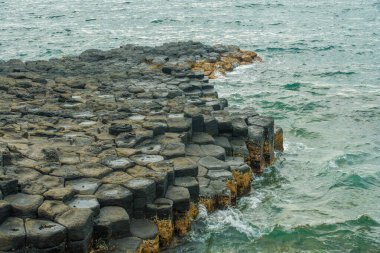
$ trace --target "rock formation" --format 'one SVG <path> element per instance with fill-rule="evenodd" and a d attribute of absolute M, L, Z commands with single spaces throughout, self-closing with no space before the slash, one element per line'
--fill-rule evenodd
<path fill-rule="evenodd" d="M 91 49 L 78 55 L 56 59 L 23 62 L 19 60 L 0 61 L 0 252 L 77 252 L 101 251 L 126 252 L 157 252 L 160 246 L 169 246 L 174 235 L 184 236 L 190 228 L 190 220 L 197 215 L 197 203 L 203 204 L 209 212 L 232 205 L 237 198 L 250 190 L 253 173 L 259 173 L 274 161 L 274 148 L 282 150 L 282 129 L 274 127 L 273 118 L 260 116 L 253 108 L 229 109 L 227 100 L 219 98 L 211 79 L 242 64 L 247 64 L 259 59 L 255 53 L 241 50 L 234 46 L 209 46 L 190 41 L 151 47 L 128 45 L 107 51 Z"/>

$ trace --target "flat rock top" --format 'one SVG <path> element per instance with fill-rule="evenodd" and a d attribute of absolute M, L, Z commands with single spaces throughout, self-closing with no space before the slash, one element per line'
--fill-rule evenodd
<path fill-rule="evenodd" d="M 144 189 L 149 186 L 154 185 L 155 183 L 153 180 L 145 178 L 135 178 L 133 179 L 132 179 L 125 184 L 126 187 L 130 189 Z"/>
<path fill-rule="evenodd" d="M 18 194 L 10 195 L 6 196 L 5 199 L 8 202 L 12 205 L 15 206 L 34 206 L 38 207 L 43 201 L 43 197 L 38 195 L 31 195 L 20 193 L 16 193 Z"/>
<path fill-rule="evenodd" d="M 211 156 L 207 156 L 202 158 L 198 161 L 199 165 L 200 165 L 210 170 L 227 170 L 229 167 L 228 163 L 227 163 L 216 158 Z"/>
<path fill-rule="evenodd" d="M 188 189 L 184 187 L 174 186 L 170 186 L 168 189 L 168 190 L 165 197 L 168 199 L 172 200 L 175 203 L 180 201 L 187 200 L 190 198 L 190 194 Z"/>
<path fill-rule="evenodd" d="M 131 227 L 130 231 L 133 237 L 134 236 L 140 238 L 144 240 L 150 240 L 155 239 L 155 238 L 158 234 L 158 229 L 155 223 L 151 221 L 143 219 L 134 219 L 130 222 Z"/>

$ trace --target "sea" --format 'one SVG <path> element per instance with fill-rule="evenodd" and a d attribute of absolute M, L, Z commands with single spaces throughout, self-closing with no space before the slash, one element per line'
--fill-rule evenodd
<path fill-rule="evenodd" d="M 202 0 L 106 0 L 0 0 L 0 61 L 15 58 L 25 60 L 46 59 L 77 54 L 89 48 L 109 49 L 130 43 L 144 45 L 158 45 L 166 42 L 192 40 L 211 44 L 231 44 L 255 51 L 263 58 L 263 62 L 241 67 L 213 82 L 221 97 L 227 98 L 231 107 L 253 107 L 261 114 L 274 117 L 277 125 L 283 127 L 285 139 L 285 151 L 277 154 L 276 162 L 253 181 L 251 193 L 239 199 L 236 206 L 209 214 L 202 207 L 189 235 L 172 252 L 334 252 L 380 252 L 380 0 L 374 0 Z"/>

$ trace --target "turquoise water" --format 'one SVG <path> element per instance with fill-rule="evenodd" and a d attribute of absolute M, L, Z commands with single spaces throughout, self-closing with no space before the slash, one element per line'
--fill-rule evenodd
<path fill-rule="evenodd" d="M 278 124 L 284 128 L 286 150 L 265 174 L 254 181 L 253 192 L 239 200 L 237 207 L 207 215 L 203 211 L 184 245 L 175 248 L 176 252 L 380 252 L 380 22 L 380 1 L 279 0 L 275 1 L 254 0 L 218 1 L 169 1 L 155 0 L 137 1 L 101 0 L 87 1 L 74 0 L 60 1 L 25 0 L 21 1 L 0 0 L 0 59 L 20 58 L 25 59 L 43 59 L 78 53 L 89 48 L 107 49 L 130 43 L 154 45 L 169 41 L 193 39 L 208 43 L 236 44 L 244 48 L 257 51 L 264 59 L 263 63 L 242 67 L 215 83 L 221 97 L 228 98 L 231 106 L 253 106 L 261 113 L 274 116 Z"/>

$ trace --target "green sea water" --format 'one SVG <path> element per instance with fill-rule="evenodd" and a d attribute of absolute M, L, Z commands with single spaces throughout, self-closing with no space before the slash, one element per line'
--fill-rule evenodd
<path fill-rule="evenodd" d="M 13 58 L 30 59 L 44 59 L 78 53 L 89 48 L 108 49 L 129 43 L 156 45 L 164 42 L 193 39 L 210 44 L 233 44 L 259 53 L 265 62 L 242 67 L 215 82 L 219 95 L 228 99 L 232 107 L 253 107 L 263 114 L 275 117 L 277 124 L 284 128 L 285 150 L 265 174 L 254 179 L 252 192 L 239 200 L 236 207 L 208 214 L 203 210 L 183 244 L 171 251 L 178 252 L 380 252 L 380 17 L 380 2 L 376 0 L 321 0 L 309 1 L 273 0 L 200 1 L 160 0 L 128 1 L 32 0 L 18 1 L 0 0 L 0 61 Z"/>

